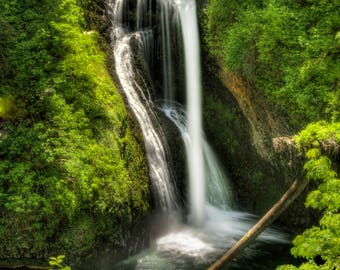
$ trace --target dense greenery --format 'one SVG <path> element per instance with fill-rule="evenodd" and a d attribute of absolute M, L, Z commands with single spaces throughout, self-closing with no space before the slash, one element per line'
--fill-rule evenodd
<path fill-rule="evenodd" d="M 45 258 L 58 252 L 68 254 L 70 258 L 84 256 L 101 241 L 117 242 L 118 236 L 124 226 L 126 230 L 132 219 L 146 212 L 148 208 L 148 181 L 143 151 L 138 138 L 133 135 L 131 123 L 122 100 L 113 84 L 106 67 L 105 43 L 95 29 L 94 1 L 62 0 L 9 0 L 0 2 L 0 29 L 2 37 L 0 41 L 1 74 L 0 81 L 0 193 L 0 259 L 13 258 Z"/>
<path fill-rule="evenodd" d="M 340 144 L 340 123 L 331 123 L 321 122 L 310 125 L 300 133 L 297 139 L 300 147 L 308 148 L 306 154 L 307 160 L 305 167 L 308 178 L 319 182 L 318 189 L 311 192 L 307 198 L 306 206 L 322 211 L 323 216 L 320 220 L 319 225 L 306 230 L 303 234 L 296 237 L 293 242 L 294 246 L 291 251 L 294 256 L 304 258 L 308 261 L 302 264 L 299 268 L 292 266 L 284 266 L 277 268 L 281 270 L 306 269 L 315 269 L 332 270 L 340 268 L 340 180 L 337 176 L 336 169 L 326 154 L 338 154 L 339 149 L 334 149 L 335 143 Z"/>
<path fill-rule="evenodd" d="M 209 0 L 206 9 L 205 38 L 211 54 L 218 59 L 223 69 L 232 73 L 243 80 L 249 89 L 266 98 L 267 103 L 279 113 L 290 125 L 291 130 L 295 132 L 302 130 L 295 138 L 301 152 L 305 153 L 307 161 L 304 168 L 308 179 L 317 181 L 318 189 L 310 193 L 305 206 L 321 211 L 322 215 L 318 226 L 314 226 L 295 238 L 292 253 L 295 257 L 303 258 L 307 261 L 299 267 L 291 266 L 283 266 L 278 269 L 340 269 L 340 181 L 339 176 L 340 110 L 340 17 L 339 2 L 335 0 L 254 0 Z"/>
<path fill-rule="evenodd" d="M 207 40 L 212 52 L 223 59 L 227 69 L 242 75 L 249 84 L 265 95 L 268 99 L 282 114 L 286 115 L 291 125 L 295 130 L 304 127 L 308 122 L 323 119 L 339 121 L 340 94 L 339 87 L 340 65 L 339 61 L 340 37 L 340 22 L 339 3 L 335 0 L 259 0 L 255 1 L 249 0 L 244 1 L 232 0 L 210 0 L 207 9 L 208 22 L 207 27 Z"/>
<path fill-rule="evenodd" d="M 0 2 L 0 259 L 17 258 L 48 258 L 50 254 L 64 253 L 75 262 L 84 258 L 102 242 L 118 243 L 122 231 L 127 230 L 132 221 L 148 211 L 148 186 L 145 160 L 139 137 L 107 70 L 106 55 L 107 44 L 99 32 L 105 33 L 106 23 L 96 11 L 101 9 L 103 1 L 87 0 L 8 0 Z M 236 73 L 251 87 L 263 95 L 288 120 L 293 130 L 298 130 L 313 122 L 296 138 L 301 149 L 306 152 L 307 162 L 305 166 L 307 177 L 319 183 L 318 189 L 309 194 L 306 205 L 321 211 L 322 215 L 319 225 L 307 230 L 294 240 L 293 255 L 307 260 L 299 269 L 339 269 L 340 240 L 339 187 L 338 169 L 339 152 L 330 152 L 332 145 L 340 143 L 340 99 L 339 82 L 340 16 L 337 0 L 210 0 L 207 9 L 206 39 L 212 54 L 223 61 L 226 70 Z M 226 137 L 225 143 L 232 154 L 238 154 L 241 136 L 234 130 L 225 130 L 224 120 L 237 122 L 238 111 L 224 108 L 225 104 L 220 99 L 217 103 L 207 100 L 208 113 L 220 124 L 208 123 L 214 131 Z M 251 170 L 252 187 L 264 183 L 261 172 Z M 69 269 L 62 264 L 63 257 L 53 257 L 50 263 L 58 269 Z M 283 266 L 279 269 L 298 269 L 295 266 Z M 217 117 L 213 114 L 217 111 L 221 112 Z"/>

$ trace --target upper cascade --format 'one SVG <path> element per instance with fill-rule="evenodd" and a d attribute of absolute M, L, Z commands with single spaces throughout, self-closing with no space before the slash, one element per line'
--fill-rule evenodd
<path fill-rule="evenodd" d="M 163 188 L 157 188 L 158 196 L 164 196 L 164 189 L 173 190 L 170 170 L 166 161 L 166 148 L 159 137 L 151 139 L 149 126 L 154 125 L 156 117 L 153 111 L 150 93 L 145 94 L 143 90 L 144 85 L 140 86 L 136 80 L 136 69 L 132 64 L 133 58 L 131 44 L 132 39 L 138 39 L 140 48 L 149 71 L 155 68 L 156 75 L 161 75 L 162 94 L 158 96 L 168 105 L 173 104 L 182 90 L 177 87 L 174 72 L 183 64 L 186 94 L 181 98 L 185 100 L 186 122 L 186 134 L 187 140 L 186 147 L 189 182 L 189 191 L 188 198 L 190 214 L 189 221 L 196 226 L 203 226 L 206 219 L 205 203 L 214 197 L 219 199 L 215 200 L 216 205 L 220 201 L 219 206 L 223 208 L 229 208 L 227 201 L 222 194 L 227 193 L 226 188 L 217 187 L 208 183 L 215 182 L 223 182 L 225 178 L 219 169 L 215 174 L 211 173 L 206 174 L 206 169 L 214 167 L 216 162 L 209 145 L 203 138 L 202 117 L 200 54 L 199 37 L 196 7 L 196 2 L 192 0 L 141 0 L 135 1 L 121 0 L 111 1 L 107 0 L 112 14 L 112 37 L 116 66 L 116 70 L 128 101 L 140 124 L 142 129 L 148 154 L 150 173 L 152 177 L 154 186 L 163 185 Z M 214 189 L 217 195 L 208 195 L 207 189 Z M 181 60 L 176 59 L 176 55 L 185 57 Z M 129 97 L 130 93 L 134 93 L 134 99 Z M 155 133 L 160 131 L 159 125 Z M 159 155 L 155 155 L 156 151 L 160 151 Z M 122 67 L 118 65 L 124 65 L 124 71 Z M 161 169 L 162 174 L 158 174 Z M 165 196 L 170 198 L 169 194 Z M 160 164 L 159 160 L 163 160 Z"/>
<path fill-rule="evenodd" d="M 111 30 L 111 36 L 113 52 L 115 63 L 116 73 L 129 105 L 139 124 L 143 134 L 145 146 L 149 167 L 149 172 L 156 202 L 164 212 L 174 212 L 177 208 L 177 200 L 171 172 L 167 160 L 167 148 L 166 143 L 162 140 L 164 136 L 153 109 L 153 104 L 148 91 L 148 87 L 144 80 L 137 80 L 141 77 L 138 70 L 134 66 L 135 56 L 132 49 L 132 44 L 138 44 L 139 53 L 149 55 L 149 49 L 146 45 L 152 38 L 152 33 L 147 29 L 144 31 L 131 31 L 127 22 L 129 0 L 108 0 L 107 3 L 109 16 L 112 25 Z M 140 1 L 139 9 L 145 10 L 143 6 L 148 1 Z M 139 24 L 145 23 L 140 19 Z"/>
<path fill-rule="evenodd" d="M 174 74 L 175 56 L 173 46 L 180 41 L 184 46 L 177 46 L 183 50 L 184 58 L 181 62 L 185 67 L 185 76 L 187 125 L 189 141 L 187 148 L 187 157 L 189 181 L 189 205 L 191 222 L 197 226 L 202 226 L 205 220 L 204 205 L 206 201 L 206 181 L 203 149 L 204 147 L 202 137 L 201 82 L 199 36 L 196 9 L 196 2 L 192 0 L 141 0 L 135 1 L 121 0 L 107 2 L 112 14 L 112 33 L 113 47 L 115 51 L 116 69 L 122 85 L 129 84 L 128 88 L 136 88 L 140 99 L 143 95 L 142 90 L 133 77 L 133 67 L 128 71 L 123 72 L 132 74 L 127 83 L 126 74 L 119 75 L 121 67 L 117 67 L 123 50 L 119 47 L 124 46 L 124 61 L 129 61 L 131 66 L 131 56 L 128 48 L 132 33 L 138 35 L 145 60 L 149 69 L 153 69 L 154 53 L 160 54 L 158 66 L 162 69 L 160 73 L 162 77 L 162 99 L 169 103 L 176 101 L 177 91 Z M 136 106 L 136 100 L 130 100 L 126 89 L 123 89 L 137 118 L 142 117 L 139 121 L 145 138 L 147 149 L 153 147 L 148 145 L 147 133 L 143 127 L 149 116 L 141 116 L 141 107 L 143 102 L 152 103 L 150 99 L 140 101 Z M 156 172 L 155 162 L 149 159 L 149 166 Z M 146 111 L 153 115 L 152 109 Z M 167 164 L 162 164 L 161 167 L 167 167 Z M 126 69 L 129 63 L 124 63 Z M 148 149 L 150 153 L 156 151 Z M 148 154 L 148 159 L 153 155 Z M 171 179 L 164 182 L 170 183 Z M 156 149 L 162 149 L 158 145 Z"/>

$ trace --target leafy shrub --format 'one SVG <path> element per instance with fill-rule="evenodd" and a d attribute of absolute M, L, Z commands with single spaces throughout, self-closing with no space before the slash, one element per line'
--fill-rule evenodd
<path fill-rule="evenodd" d="M 49 261 L 49 265 L 53 267 L 53 268 L 49 270 L 51 270 L 55 269 L 62 270 L 71 270 L 71 267 L 67 266 L 65 266 L 63 265 L 63 261 L 65 257 L 65 255 L 60 255 L 56 257 L 52 257 L 48 258 L 50 259 Z"/>
<path fill-rule="evenodd" d="M 319 225 L 306 230 L 303 234 L 296 237 L 293 242 L 294 246 L 291 251 L 293 256 L 303 258 L 308 260 L 299 267 L 291 266 L 292 265 L 278 267 L 279 270 L 308 269 L 318 269 L 331 270 L 340 268 L 340 216 L 339 212 L 340 208 L 340 181 L 330 159 L 322 152 L 326 150 L 324 144 L 340 144 L 340 122 L 334 123 L 319 122 L 311 124 L 299 134 L 297 140 L 301 148 L 309 149 L 306 153 L 307 162 L 305 163 L 306 177 L 319 183 L 318 189 L 309 194 L 306 201 L 306 206 L 322 211 L 322 217 L 319 222 Z"/>
<path fill-rule="evenodd" d="M 132 132 L 131 123 L 123 102 L 109 75 L 106 65 L 106 53 L 98 42 L 99 36 L 96 29 L 91 29 L 84 17 L 84 11 L 77 0 L 34 0 L 30 1 L 11 0 L 0 3 L 0 21 L 12 26 L 6 37 L 5 42 L 0 44 L 6 53 L 6 58 L 14 76 L 11 80 L 4 80 L 0 87 L 0 121 L 7 134 L 0 142 L 0 258 L 47 258 L 48 254 L 60 252 L 69 254 L 72 261 L 87 255 L 97 245 L 106 238 L 113 242 L 119 231 L 128 229 L 133 216 L 144 215 L 148 209 L 148 181 L 146 164 L 143 152 L 138 140 L 138 133 Z M 81 248 L 71 243 L 74 239 L 65 236 L 79 231 L 86 231 L 86 237 L 77 239 L 83 244 Z M 105 227 L 103 223 L 111 224 Z"/>
<path fill-rule="evenodd" d="M 324 119 L 339 121 L 340 94 L 339 85 L 339 32 L 340 22 L 338 14 L 336 1 L 290 1 L 274 0 L 264 1 L 210 0 L 207 7 L 206 40 L 211 52 L 224 60 L 225 68 L 233 71 L 244 77 L 247 82 L 258 91 L 264 94 L 267 98 L 282 114 L 286 115 L 292 127 L 296 130 L 303 128 L 309 122 Z"/>

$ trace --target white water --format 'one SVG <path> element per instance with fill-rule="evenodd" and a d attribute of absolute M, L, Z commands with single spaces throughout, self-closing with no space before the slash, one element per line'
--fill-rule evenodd
<path fill-rule="evenodd" d="M 174 228 L 174 231 L 158 239 L 156 242 L 155 250 L 151 252 L 153 260 L 157 257 L 167 258 L 160 268 L 154 263 L 150 269 L 163 269 L 164 265 L 168 264 L 184 266 L 189 265 L 188 269 L 190 269 L 190 263 L 195 262 L 195 265 L 203 265 L 198 269 L 203 269 L 208 263 L 213 261 L 228 248 L 229 248 L 251 228 L 256 221 L 256 216 L 243 212 L 237 211 L 233 209 L 233 199 L 230 190 L 229 181 L 223 172 L 215 154 L 206 140 L 202 131 L 200 131 L 201 136 L 204 161 L 205 177 L 205 182 L 207 193 L 203 206 L 205 215 L 204 224 L 199 227 L 195 227 L 184 225 Z M 190 137 L 188 133 L 186 114 L 181 104 L 173 102 L 165 102 L 159 106 L 164 113 L 178 128 L 185 144 L 187 150 L 190 146 Z M 286 236 L 279 231 L 272 229 L 268 229 L 258 237 L 258 241 L 281 243 L 286 243 Z M 144 269 L 144 263 L 147 262 L 149 268 L 152 260 L 138 260 L 139 269 Z M 249 257 L 255 254 L 254 250 L 248 251 L 247 256 Z M 170 269 L 179 269 L 175 267 Z"/>
<path fill-rule="evenodd" d="M 205 182 L 206 195 L 204 204 L 209 203 L 221 209 L 227 210 L 232 208 L 233 200 L 229 180 L 226 176 L 222 169 L 216 156 L 211 147 L 205 138 L 203 131 L 200 131 L 201 137 L 202 150 L 204 159 Z M 191 142 L 190 137 L 188 133 L 187 122 L 187 118 L 186 113 L 181 104 L 173 102 L 165 101 L 164 100 L 164 104 L 159 105 L 160 108 L 169 119 L 176 125 L 180 132 L 186 148 L 186 151 L 189 152 Z"/>
<path fill-rule="evenodd" d="M 201 82 L 200 59 L 199 36 L 196 9 L 196 4 L 195 0 L 174 0 L 179 11 L 184 44 L 186 80 L 187 103 L 188 123 L 188 132 L 190 139 L 187 156 L 189 167 L 189 182 L 190 190 L 189 194 L 190 208 L 190 216 L 192 223 L 198 226 L 202 226 L 205 220 L 204 205 L 206 199 L 204 162 L 203 151 L 202 136 L 201 132 L 202 128 L 201 109 Z"/>
<path fill-rule="evenodd" d="M 162 41 L 163 75 L 163 92 L 166 100 L 173 100 L 174 96 L 173 95 L 174 91 L 173 84 L 173 63 L 172 59 L 173 55 L 171 49 L 171 26 L 172 20 L 170 19 L 173 12 L 173 6 L 171 1 L 165 0 L 157 0 L 160 8 L 160 22 Z"/>
<path fill-rule="evenodd" d="M 150 270 L 181 269 L 205 269 L 229 248 L 233 246 L 239 238 L 243 236 L 256 221 L 256 217 L 247 213 L 235 211 L 221 210 L 209 204 L 205 204 L 206 219 L 203 227 L 200 228 L 184 225 L 174 228 L 173 231 L 156 240 L 154 246 L 150 249 L 117 265 L 117 269 L 137 269 Z M 274 243 L 279 244 L 288 243 L 285 235 L 278 231 L 273 229 L 268 229 L 257 238 L 257 242 Z M 257 255 L 259 251 L 257 246 L 246 249 L 242 254 L 248 258 Z M 131 266 L 126 268 L 121 265 Z"/>
<path fill-rule="evenodd" d="M 200 269 L 206 269 L 207 264 L 217 258 L 226 248 L 231 247 L 236 240 L 245 234 L 256 221 L 255 217 L 247 213 L 231 210 L 232 197 L 227 183 L 227 179 L 223 173 L 213 152 L 203 136 L 201 120 L 201 94 L 199 48 L 195 0 L 158 0 L 161 10 L 161 28 L 167 33 L 162 33 L 163 43 L 163 68 L 165 72 L 165 91 L 166 105 L 163 109 L 168 116 L 179 128 L 187 146 L 190 182 L 190 216 L 193 226 L 177 224 L 168 234 L 156 239 L 151 249 L 133 259 L 131 269 L 194 269 L 199 265 L 203 265 Z M 136 80 L 139 75 L 133 66 L 133 57 L 130 45 L 132 40 L 138 40 L 146 58 L 150 57 L 150 49 L 152 45 L 153 34 L 149 24 L 141 16 L 149 2 L 140 0 L 137 4 L 137 32 L 128 33 L 123 26 L 124 10 L 126 6 L 124 0 L 108 0 L 113 24 L 111 35 L 114 52 L 116 71 L 130 107 L 141 127 L 144 138 L 150 170 L 150 176 L 155 187 L 158 199 L 163 210 L 170 211 L 174 209 L 176 200 L 166 159 L 165 150 L 154 123 L 156 118 L 152 109 L 152 103 L 149 96 L 145 96 L 144 92 L 146 85 L 139 85 Z M 180 15 L 185 50 L 187 101 L 188 118 L 180 106 L 173 106 L 173 95 L 172 74 L 174 69 L 171 63 L 170 10 L 174 8 L 173 4 L 177 7 Z M 279 232 L 267 230 L 258 239 L 265 241 L 285 242 L 285 236 Z M 138 28 L 147 25 L 147 30 Z M 118 265 L 116 269 L 125 269 Z M 129 260 L 123 263 L 129 265 Z"/>
<path fill-rule="evenodd" d="M 232 194 L 232 190 L 229 183 L 229 180 L 222 169 L 222 167 L 219 162 L 216 155 L 211 147 L 208 143 L 204 137 L 203 140 L 203 149 L 205 166 L 206 176 L 205 174 L 206 179 L 207 197 L 207 201 L 213 205 L 223 210 L 227 210 L 231 209 L 234 204 L 234 202 Z"/>
<path fill-rule="evenodd" d="M 151 63 L 153 47 L 153 43 L 154 39 L 153 36 L 153 32 L 152 30 L 147 28 L 142 31 L 140 35 L 139 35 L 141 40 L 140 45 L 143 52 L 144 58 L 146 64 Z"/>
<path fill-rule="evenodd" d="M 124 4 L 124 0 L 109 0 L 107 4 L 112 25 L 111 32 L 112 47 L 114 55 L 116 72 L 121 86 L 127 99 L 129 108 L 131 109 L 139 123 L 143 134 L 149 168 L 150 177 L 152 181 L 152 185 L 155 190 L 155 195 L 162 210 L 168 212 L 176 210 L 176 197 L 166 157 L 166 152 L 163 143 L 159 134 L 160 129 L 157 125 L 157 131 L 155 124 L 157 119 L 152 110 L 152 102 L 149 96 L 144 94 L 147 89 L 146 85 L 140 85 L 135 78 L 143 79 L 140 75 L 135 72 L 133 65 L 133 55 L 130 44 L 133 40 L 139 42 L 146 39 L 150 35 L 148 30 L 129 33 L 123 28 Z"/>

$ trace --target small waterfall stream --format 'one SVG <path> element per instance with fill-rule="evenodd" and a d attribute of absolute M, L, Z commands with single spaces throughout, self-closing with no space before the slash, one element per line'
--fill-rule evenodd
<path fill-rule="evenodd" d="M 229 181 L 222 169 L 216 156 L 201 130 L 200 132 L 201 136 L 202 153 L 204 160 L 204 165 L 203 169 L 205 173 L 205 180 L 204 182 L 206 193 L 205 199 L 202 208 L 203 210 L 205 204 L 210 204 L 221 209 L 226 210 L 231 209 L 233 204 L 234 204 Z M 186 148 L 187 153 L 190 146 L 190 137 L 188 132 L 186 112 L 181 104 L 173 102 L 164 101 L 164 104 L 159 105 L 160 108 L 164 113 L 177 127 L 179 129 Z"/>
<path fill-rule="evenodd" d="M 204 135 L 201 117 L 201 94 L 199 44 L 196 4 L 194 0 L 106 0 L 108 15 L 111 22 L 111 37 L 116 73 L 125 96 L 128 106 L 135 116 L 141 128 L 143 134 L 154 196 L 163 212 L 172 214 L 178 207 L 178 200 L 168 161 L 167 148 L 162 130 L 158 122 L 152 98 L 145 74 L 136 67 L 136 54 L 143 57 L 148 70 L 161 69 L 162 83 L 162 104 L 158 107 L 179 129 L 186 146 L 189 176 L 189 208 L 188 224 L 175 222 L 166 235 L 154 239 L 149 250 L 116 265 L 113 269 L 194 269 L 206 269 L 206 266 L 245 233 L 255 223 L 255 218 L 250 214 L 233 210 L 233 200 L 228 181 Z M 174 71 L 178 69 L 174 64 L 173 42 L 178 38 L 182 32 L 185 60 L 186 100 L 185 107 L 175 99 L 180 91 L 176 87 Z M 260 236 L 261 241 L 285 242 L 285 237 L 277 231 L 268 230 Z M 158 49 L 155 40 L 161 40 Z M 153 55 L 158 51 L 161 55 Z M 152 64 L 158 61 L 157 66 Z M 176 39 L 171 35 L 177 35 Z"/>
<path fill-rule="evenodd" d="M 116 73 L 129 105 L 140 125 L 143 134 L 147 156 L 149 166 L 150 176 L 155 191 L 154 193 L 157 198 L 161 208 L 163 211 L 170 212 L 175 210 L 177 201 L 174 188 L 171 177 L 170 170 L 168 166 L 166 152 L 160 134 L 161 130 L 157 122 L 157 119 L 152 108 L 152 102 L 149 96 L 146 96 L 144 91 L 148 91 L 146 84 L 142 85 L 135 79 L 139 76 L 135 71 L 131 43 L 134 41 L 138 43 L 141 49 L 148 44 L 140 42 L 148 40 L 151 35 L 149 29 L 129 32 L 123 27 L 124 23 L 124 14 L 126 6 L 124 0 L 108 1 L 108 13 L 112 23 L 111 34 L 112 45 L 115 62 Z M 148 49 L 144 47 L 144 54 L 146 54 Z M 142 24 L 142 20 L 139 18 L 139 24 Z"/>

